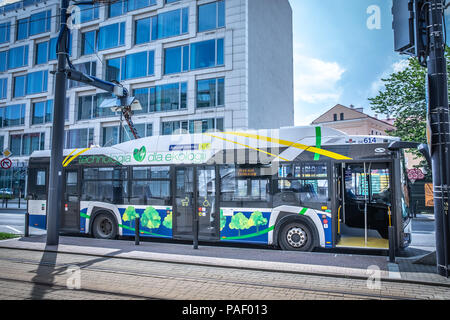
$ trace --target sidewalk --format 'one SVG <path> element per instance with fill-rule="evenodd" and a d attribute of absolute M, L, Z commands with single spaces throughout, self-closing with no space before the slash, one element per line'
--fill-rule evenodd
<path fill-rule="evenodd" d="M 272 249 L 246 248 L 200 245 L 198 250 L 194 250 L 190 244 L 169 243 L 142 241 L 139 246 L 135 246 L 134 240 L 102 240 L 90 238 L 61 236 L 59 246 L 46 246 L 46 236 L 33 236 L 28 238 L 19 238 L 0 241 L 0 248 L 11 248 L 77 254 L 128 259 L 157 261 L 184 264 L 189 264 L 246 269 L 291 273 L 310 274 L 361 279 L 366 279 L 373 274 L 373 269 L 377 267 L 380 271 L 381 280 L 388 281 L 417 283 L 437 285 L 450 287 L 450 280 L 435 274 L 435 267 L 412 264 L 412 258 L 397 258 L 397 264 L 389 263 L 387 256 L 380 256 L 328 253 L 317 253 L 284 251 Z"/>

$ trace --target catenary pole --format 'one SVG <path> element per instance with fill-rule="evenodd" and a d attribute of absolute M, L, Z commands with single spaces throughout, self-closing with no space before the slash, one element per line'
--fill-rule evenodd
<path fill-rule="evenodd" d="M 437 273 L 448 278 L 449 250 L 449 220 L 448 213 L 449 209 L 450 157 L 450 135 L 447 72 L 445 54 L 445 45 L 443 25 L 444 0 L 430 0 L 427 7 L 428 13 L 429 47 L 429 57 L 427 62 L 428 72 L 428 86 L 429 90 L 428 113 L 429 123 L 431 134 L 431 153 L 434 194 L 434 205 L 436 236 Z"/>
<path fill-rule="evenodd" d="M 69 0 L 61 0 L 60 17 L 60 34 L 58 38 L 58 46 L 57 56 L 58 60 L 57 69 L 55 76 L 54 101 L 51 154 L 49 176 L 48 203 L 47 239 L 46 241 L 47 245 L 59 245 L 59 230 L 60 216 L 62 205 L 62 170 L 64 134 L 64 118 L 66 94 L 66 75 L 67 41 L 67 9 L 69 4 Z"/>

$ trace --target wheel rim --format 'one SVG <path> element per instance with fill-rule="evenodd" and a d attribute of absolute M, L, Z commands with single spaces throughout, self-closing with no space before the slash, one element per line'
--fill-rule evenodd
<path fill-rule="evenodd" d="M 113 227 L 112 222 L 107 218 L 103 218 L 98 225 L 97 230 L 99 234 L 103 237 L 107 237 L 111 235 Z"/>
<path fill-rule="evenodd" d="M 286 235 L 286 239 L 289 245 L 295 248 L 299 248 L 304 246 L 307 243 L 308 239 L 307 234 L 303 228 L 296 226 L 289 229 Z"/>

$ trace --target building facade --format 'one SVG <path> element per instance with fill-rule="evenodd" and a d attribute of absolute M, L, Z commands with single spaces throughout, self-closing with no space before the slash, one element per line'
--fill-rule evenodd
<path fill-rule="evenodd" d="M 110 4 L 101 3 L 72 7 L 73 19 L 69 19 L 70 37 L 68 45 L 72 64 L 79 70 L 102 79 L 120 81 L 141 103 L 143 110 L 135 112 L 133 121 L 140 136 L 165 135 L 182 132 L 195 133 L 210 130 L 272 128 L 293 125 L 293 65 L 292 10 L 287 0 L 120 0 Z M 35 150 L 50 149 L 54 90 L 56 63 L 56 45 L 60 22 L 58 0 L 28 0 L 0 7 L 0 150 L 10 149 L 14 167 L 26 168 L 28 156 Z M 107 109 L 100 108 L 100 103 L 111 95 L 98 89 L 68 80 L 65 113 L 65 148 L 83 148 L 94 145 L 107 146 L 119 143 L 119 115 Z M 8 176 L 15 176 L 2 169 L 0 187 L 8 187 Z M 131 131 L 124 124 L 122 133 L 123 141 L 132 139 Z M 24 189 L 23 183 L 19 182 L 15 189 Z"/>
<path fill-rule="evenodd" d="M 395 128 L 390 120 L 382 120 L 364 113 L 362 108 L 356 108 L 353 106 L 348 107 L 338 104 L 313 121 L 312 125 L 320 125 L 333 128 L 344 132 L 351 135 L 387 135 L 387 131 L 392 130 Z"/>

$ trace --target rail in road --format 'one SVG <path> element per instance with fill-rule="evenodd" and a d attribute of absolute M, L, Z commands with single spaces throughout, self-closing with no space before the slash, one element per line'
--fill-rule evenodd
<path fill-rule="evenodd" d="M 450 299 L 450 289 L 428 285 L 406 284 L 381 281 L 378 285 L 364 280 L 327 277 L 313 275 L 291 274 L 262 271 L 192 265 L 183 265 L 165 262 L 145 261 L 100 257 L 88 257 L 81 255 L 7 249 L 0 249 L 0 266 L 2 273 L 0 280 L 7 281 L 20 281 L 48 287 L 65 285 L 69 276 L 66 271 L 74 266 L 79 268 L 81 290 L 110 293 L 119 296 L 139 297 L 149 299 L 194 299 L 198 300 L 223 299 L 250 299 L 254 300 L 265 299 L 401 299 Z M 45 298 L 44 294 L 36 298 Z M 0 289 L 0 299 L 2 294 Z"/>

